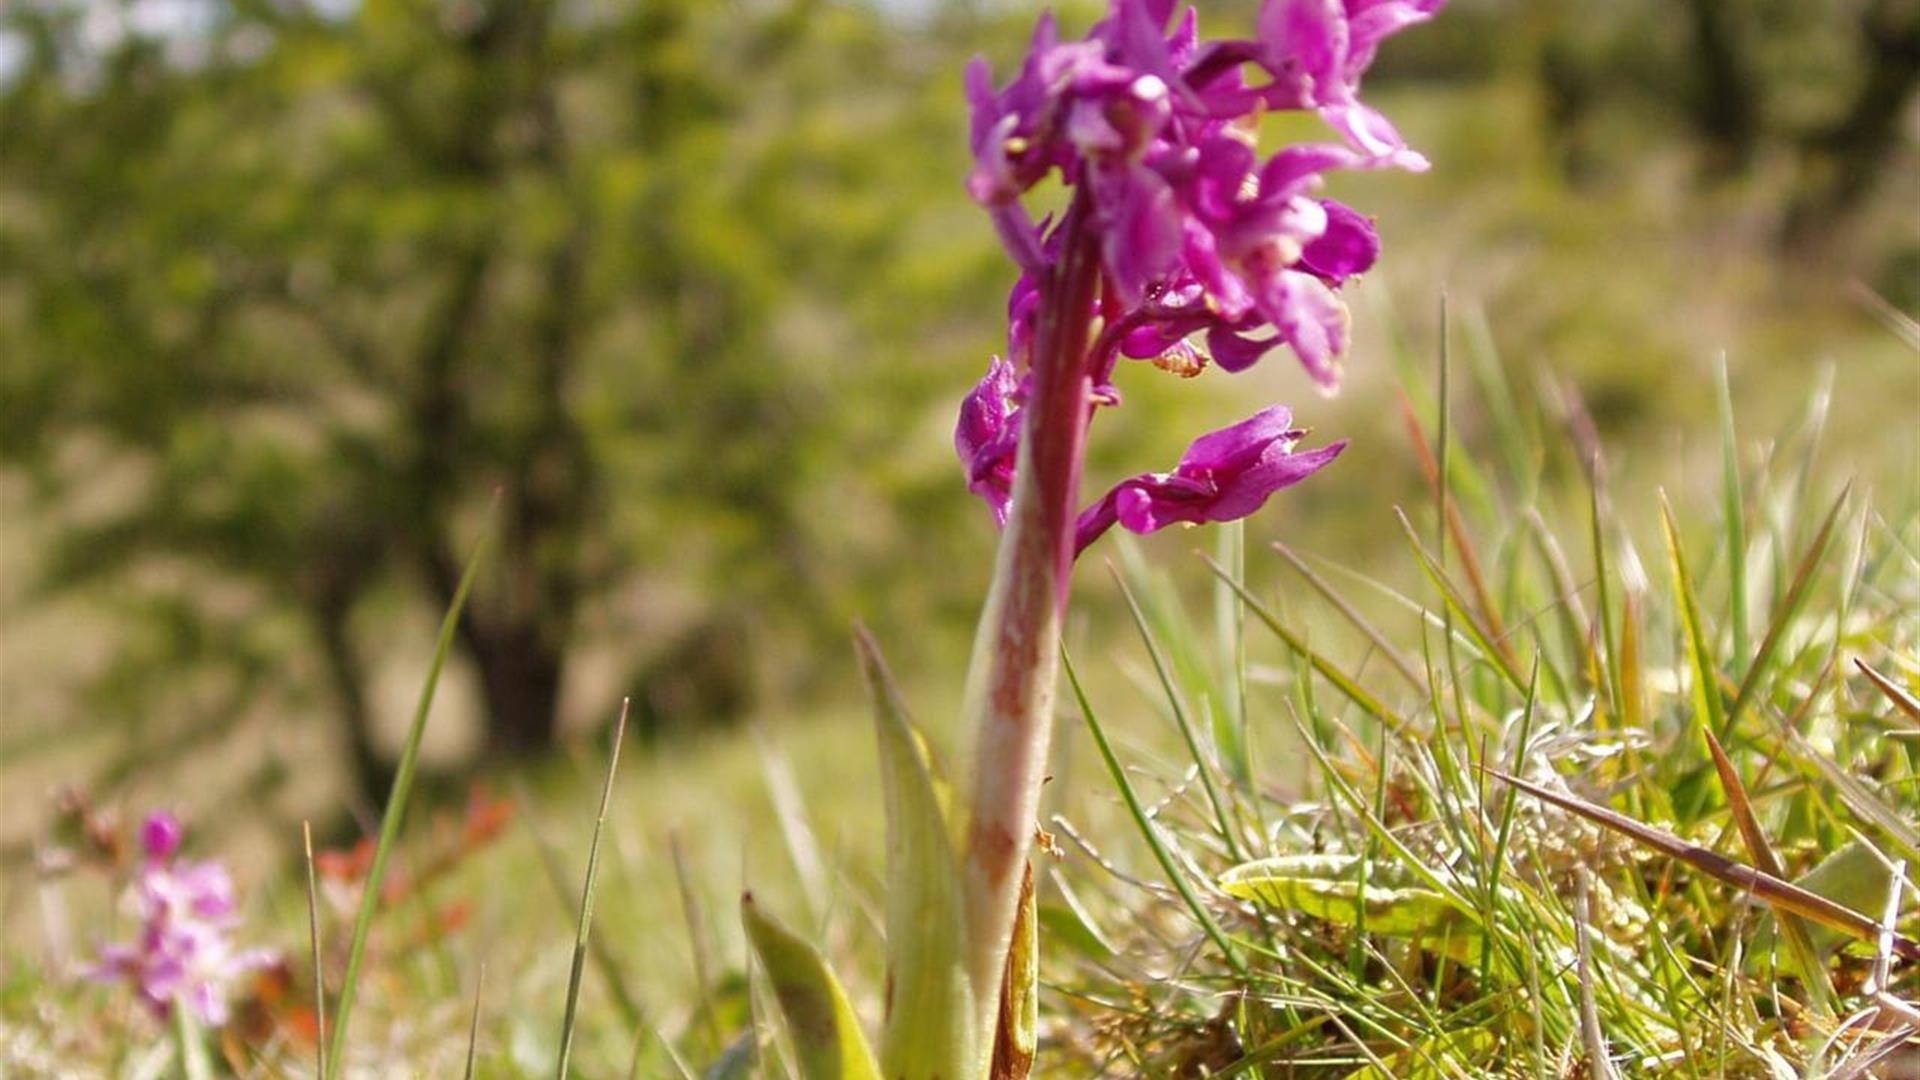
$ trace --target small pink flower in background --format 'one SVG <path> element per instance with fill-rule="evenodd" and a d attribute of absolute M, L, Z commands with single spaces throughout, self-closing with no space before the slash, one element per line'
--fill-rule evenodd
<path fill-rule="evenodd" d="M 147 816 L 140 829 L 142 856 L 125 904 L 141 925 L 137 941 L 105 946 L 93 975 L 104 980 L 130 982 L 155 1018 L 168 1019 L 177 1002 L 184 1003 L 206 1026 L 221 1026 L 229 1016 L 227 989 L 237 979 L 274 961 L 274 953 L 264 949 L 235 949 L 229 935 L 238 923 L 233 885 L 226 869 L 217 862 L 176 860 L 183 829 L 171 813 L 157 812 Z"/>

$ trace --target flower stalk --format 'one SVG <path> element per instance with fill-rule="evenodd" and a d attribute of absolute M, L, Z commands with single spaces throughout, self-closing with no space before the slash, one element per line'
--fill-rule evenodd
<path fill-rule="evenodd" d="M 963 710 L 964 724 L 977 740 L 964 859 L 969 979 L 976 992 L 978 1046 L 990 1046 L 997 999 L 1050 745 L 1052 709 L 1058 671 L 1058 642 L 1076 548 L 1076 506 L 1087 430 L 1094 404 L 1092 371 L 1088 359 L 1090 314 L 1101 274 L 1096 240 L 1087 229 L 1087 199 L 1077 194 L 1063 223 L 1061 258 L 1042 286 L 1042 302 L 1008 520 L 999 545 L 994 581 L 977 630 Z"/>
<path fill-rule="evenodd" d="M 887 1080 L 1019 1080 L 1033 1063 L 1036 944 L 1028 861 L 1048 759 L 1062 632 L 1074 559 L 1113 526 L 1144 534 L 1172 525 L 1240 520 L 1261 509 L 1272 495 L 1329 465 L 1346 444 L 1296 449 L 1305 434 L 1279 404 L 1196 438 L 1170 471 L 1135 474 L 1083 507 L 1079 490 L 1090 422 L 1099 409 L 1120 405 L 1116 370 L 1126 358 L 1181 377 L 1240 372 L 1285 347 L 1324 391 L 1336 387 L 1352 330 L 1340 289 L 1374 265 L 1380 245 L 1369 217 L 1315 193 L 1328 169 L 1426 167 L 1383 116 L 1358 101 L 1358 83 L 1383 38 L 1432 16 L 1443 0 L 1263 0 L 1253 39 L 1201 40 L 1192 7 L 1174 18 L 1174 0 L 1111 0 L 1107 15 L 1080 40 L 1063 40 L 1051 15 L 1039 19 L 1025 63 L 998 87 L 983 59 L 966 72 L 974 166 L 966 181 L 1020 272 L 1009 294 L 1007 348 L 963 400 L 953 440 L 969 486 L 1004 529 L 975 639 L 961 711 L 974 747 L 965 800 L 954 800 L 869 639 L 859 641 L 875 700 L 888 821 L 887 1015 L 877 1064 Z M 807 1080 L 863 1078 L 865 1057 L 842 1053 L 842 995 L 812 952 L 781 947 L 746 904 L 742 909 L 794 1029 L 825 1038 Z M 1252 138 L 1260 113 L 1273 109 L 1317 112 L 1336 141 L 1290 145 L 1262 159 Z M 1064 214 L 1035 222 L 1022 198 L 1055 173 L 1072 194 Z"/>

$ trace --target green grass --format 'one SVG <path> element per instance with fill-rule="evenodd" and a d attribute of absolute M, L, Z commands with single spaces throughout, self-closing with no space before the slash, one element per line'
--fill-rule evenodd
<path fill-rule="evenodd" d="M 1494 395 L 1512 415 L 1470 440 L 1429 401 L 1415 429 L 1449 441 L 1425 450 L 1430 502 L 1378 511 L 1381 528 L 1404 533 L 1398 565 L 1356 567 L 1308 550 L 1247 548 L 1236 529 L 1211 557 L 1156 559 L 1122 545 L 1113 576 L 1138 640 L 1075 653 L 1047 810 L 1059 850 L 1036 865 L 1042 946 L 1042 1075 L 1356 1077 L 1840 1075 L 1915 1030 L 1893 1002 L 1914 995 L 1905 942 L 1877 930 L 1886 909 L 1912 935 L 1897 889 L 1920 846 L 1920 777 L 1913 760 L 1920 618 L 1920 502 L 1894 478 L 1842 476 L 1822 466 L 1820 409 L 1766 442 L 1742 441 L 1725 408 L 1707 469 L 1680 468 L 1634 489 L 1541 482 L 1546 475 L 1585 475 L 1545 408 L 1491 370 L 1456 407 L 1477 423 Z M 522 825 L 458 865 L 415 904 L 367 905 L 352 938 L 370 943 L 336 980 L 330 1063 L 383 1061 L 484 1076 L 791 1076 L 804 1059 L 774 1035 L 775 991 L 749 962 L 735 903 L 743 887 L 831 961 L 868 1031 L 879 1014 L 884 845 L 870 724 L 852 708 L 741 737 L 726 734 L 667 748 L 615 776 L 585 755 L 553 765 L 520 790 Z M 7 1053 L 31 1076 L 34 1047 L 130 1069 L 156 1039 L 110 992 L 10 966 L 4 989 Z M 250 931 L 285 944 L 298 984 L 311 988 L 304 866 Z M 271 1037 L 237 1047 L 241 1060 L 273 1073 L 310 1070 L 314 1046 Z M 398 866 L 422 859 L 432 830 L 395 831 L 403 791 L 382 834 Z M 469 927 L 415 941 L 431 904 L 472 903 Z M 922 684 L 906 694 L 936 725 L 952 688 Z M 72 1020 L 104 1006 L 106 1040 L 75 1045 Z M 1124 641 L 1081 626 L 1073 640 Z M 1108 584 L 1089 565 L 1082 592 Z"/>

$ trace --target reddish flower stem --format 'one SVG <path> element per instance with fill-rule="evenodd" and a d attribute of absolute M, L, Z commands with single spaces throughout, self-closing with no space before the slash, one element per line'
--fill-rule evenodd
<path fill-rule="evenodd" d="M 1063 248 L 1055 270 L 1045 284 L 1009 516 L 999 548 L 994 582 L 976 638 L 965 707 L 976 744 L 964 872 L 967 900 L 969 973 L 981 1019 L 979 1046 L 990 1046 L 999 989 L 1046 768 L 1059 660 L 1059 637 L 1074 556 L 1078 489 L 1092 399 L 1092 367 L 1088 349 L 1094 300 L 1102 275 L 1096 236 L 1086 227 L 1087 196 L 1078 191 L 1062 225 Z"/>

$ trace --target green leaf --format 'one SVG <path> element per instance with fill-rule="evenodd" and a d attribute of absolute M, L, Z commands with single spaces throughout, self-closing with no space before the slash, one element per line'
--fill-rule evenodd
<path fill-rule="evenodd" d="M 1364 926 L 1367 931 L 1396 937 L 1451 938 L 1458 949 L 1476 932 L 1446 896 L 1420 885 L 1390 862 L 1372 859 L 1362 880 L 1362 859 L 1351 854 L 1302 854 L 1268 858 L 1240 865 L 1223 874 L 1218 885 L 1230 895 L 1346 926 Z"/>
<path fill-rule="evenodd" d="M 874 704 L 887 837 L 887 966 L 889 991 L 880 1054 L 890 1078 L 952 1076 L 973 1059 L 973 995 L 966 967 L 964 911 L 952 800 L 926 741 L 912 725 L 903 700 L 875 644 L 864 629 L 856 628 L 856 644 Z"/>
<path fill-rule="evenodd" d="M 1841 846 L 1795 880 L 1795 885 L 1855 911 L 1875 911 L 1884 906 L 1893 873 L 1886 858 L 1867 844 L 1856 839 Z M 1845 941 L 1848 936 L 1824 926 L 1815 925 L 1808 928 L 1811 946 L 1823 954 L 1829 953 Z M 1760 954 L 1771 945 L 1776 928 L 1771 922 L 1762 927 L 1751 953 Z"/>
<path fill-rule="evenodd" d="M 802 1080 L 878 1080 L 881 1074 L 847 996 L 819 951 L 757 908 L 750 892 L 742 895 L 742 916 L 747 935 L 766 969 L 795 1048 Z"/>

